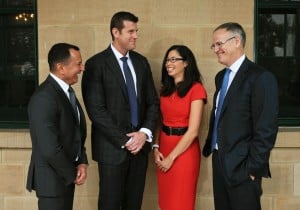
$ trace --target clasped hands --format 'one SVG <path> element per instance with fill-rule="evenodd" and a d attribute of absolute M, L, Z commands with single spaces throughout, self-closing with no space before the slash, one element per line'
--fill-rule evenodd
<path fill-rule="evenodd" d="M 165 157 L 164 156 L 158 149 L 159 148 L 155 148 L 154 151 L 154 156 L 155 162 L 157 166 L 161 171 L 165 173 L 166 172 L 170 169 L 174 162 L 174 159 L 173 158 L 169 156 Z"/>
<path fill-rule="evenodd" d="M 139 131 L 137 132 L 128 133 L 127 136 L 131 138 L 130 139 L 125 145 L 125 148 L 133 154 L 135 155 L 141 150 L 145 143 L 147 137 L 145 133 Z"/>

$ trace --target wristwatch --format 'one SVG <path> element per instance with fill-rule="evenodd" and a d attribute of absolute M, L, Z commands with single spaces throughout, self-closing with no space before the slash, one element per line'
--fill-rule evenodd
<path fill-rule="evenodd" d="M 157 144 L 153 144 L 152 146 L 152 150 L 156 149 L 154 148 L 159 148 L 159 145 Z"/>

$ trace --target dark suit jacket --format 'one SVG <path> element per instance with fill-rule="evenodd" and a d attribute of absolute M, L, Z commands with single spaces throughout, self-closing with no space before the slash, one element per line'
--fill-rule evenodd
<path fill-rule="evenodd" d="M 32 143 L 32 152 L 27 181 L 27 189 L 30 191 L 35 189 L 38 196 L 58 196 L 65 192 L 65 187 L 73 183 L 75 179 L 77 170 L 76 165 L 83 163 L 87 164 L 87 158 L 84 145 L 86 136 L 86 124 L 84 114 L 79 103 L 77 102 L 80 114 L 80 125 L 76 121 L 75 114 L 67 96 L 55 80 L 50 75 L 48 77 L 35 92 L 30 101 L 28 109 L 30 128 L 30 132 Z M 76 157 L 79 153 L 80 159 L 75 163 Z M 81 148 L 80 153 L 78 148 Z"/>
<path fill-rule="evenodd" d="M 92 156 L 94 160 L 100 163 L 111 164 L 116 165 L 125 161 L 129 156 L 128 150 L 120 148 L 130 139 L 125 134 L 132 131 L 130 113 L 130 109 L 126 86 L 123 75 L 117 60 L 110 46 L 106 49 L 87 60 L 82 80 L 82 93 L 87 112 L 92 122 Z M 129 53 L 136 75 L 137 87 L 138 109 L 139 122 L 138 129 L 144 127 L 149 129 L 154 132 L 159 111 L 157 94 L 155 89 L 149 64 L 146 58 L 134 51 L 130 51 Z M 150 144 L 146 143 L 143 148 L 143 152 L 148 155 L 150 148 Z"/>
<path fill-rule="evenodd" d="M 250 61 L 246 58 L 242 64 L 226 94 L 220 116 L 218 127 L 218 152 L 223 172 L 227 181 L 231 185 L 236 185 L 248 179 L 250 173 L 256 177 L 270 177 L 269 162 L 270 152 L 274 145 L 276 138 L 278 128 L 277 124 L 278 106 L 278 91 L 277 82 L 274 76 L 269 72 Z M 216 99 L 218 92 L 220 88 L 225 71 L 225 69 L 216 75 L 215 84 L 216 82 L 216 91 L 214 95 L 214 105 L 211 114 L 209 132 L 203 151 L 203 156 L 208 156 L 211 152 L 211 141 L 214 121 L 215 117 Z"/>

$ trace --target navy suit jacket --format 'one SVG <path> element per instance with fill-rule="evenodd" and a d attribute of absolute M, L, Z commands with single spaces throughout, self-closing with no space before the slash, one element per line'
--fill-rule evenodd
<path fill-rule="evenodd" d="M 260 67 L 246 58 L 238 71 L 227 92 L 222 108 L 218 125 L 218 153 L 223 172 L 228 183 L 233 186 L 238 184 L 248 179 L 250 174 L 258 178 L 263 177 L 270 177 L 269 162 L 270 151 L 274 146 L 278 129 L 277 123 L 278 109 L 278 91 L 277 82 L 273 74 Z M 214 105 L 211 113 L 209 130 L 207 139 L 203 151 L 203 156 L 209 156 L 211 153 L 211 140 L 215 116 L 216 100 L 225 72 L 225 68 L 217 74 L 215 79 L 216 89 L 213 102 Z"/>
<path fill-rule="evenodd" d="M 65 193 L 66 186 L 72 184 L 76 177 L 77 171 L 76 166 L 83 163 L 86 164 L 88 163 L 84 145 L 86 136 L 86 123 L 84 114 L 78 100 L 77 104 L 80 114 L 80 123 L 78 124 L 71 104 L 65 93 L 56 81 L 50 75 L 35 92 L 31 98 L 28 109 L 30 128 L 30 132 L 32 144 L 32 151 L 31 160 L 28 173 L 27 182 L 28 191 L 35 190 L 38 196 L 58 196 Z M 80 158 L 75 163 L 75 159 L 79 155 Z"/>
<path fill-rule="evenodd" d="M 92 156 L 94 160 L 100 163 L 117 165 L 123 162 L 128 158 L 130 153 L 125 149 L 120 148 L 130 139 L 125 135 L 132 131 L 129 101 L 126 86 L 122 72 L 118 62 L 110 46 L 106 49 L 87 60 L 85 69 L 82 80 L 82 93 L 87 112 L 92 122 Z M 159 102 L 156 90 L 153 83 L 152 74 L 149 64 L 146 58 L 134 51 L 130 51 L 129 54 L 131 60 L 136 74 L 138 109 L 138 117 L 139 117 L 137 129 L 142 127 L 150 129 L 153 134 L 159 114 Z M 146 142 L 142 150 L 147 156 L 151 149 L 150 144 Z"/>

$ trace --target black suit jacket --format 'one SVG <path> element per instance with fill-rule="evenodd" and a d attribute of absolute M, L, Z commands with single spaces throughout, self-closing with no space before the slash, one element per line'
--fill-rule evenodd
<path fill-rule="evenodd" d="M 80 114 L 80 124 L 76 123 L 75 113 L 69 100 L 65 93 L 54 79 L 50 75 L 35 92 L 30 101 L 28 109 L 30 128 L 30 132 L 32 143 L 32 151 L 31 160 L 28 173 L 27 182 L 27 189 L 30 191 L 35 189 L 38 196 L 58 196 L 65 192 L 66 186 L 72 184 L 76 176 L 76 165 L 83 163 L 88 163 L 84 145 L 86 136 L 86 123 L 84 114 L 80 105 L 77 100 L 78 107 Z M 79 160 L 75 162 L 75 160 L 78 155 L 80 156 Z"/>
<path fill-rule="evenodd" d="M 248 179 L 250 174 L 256 177 L 270 177 L 269 162 L 270 152 L 274 145 L 276 138 L 278 128 L 277 124 L 278 106 L 278 91 L 277 82 L 275 78 L 271 73 L 260 67 L 246 58 L 242 64 L 226 94 L 222 108 L 218 125 L 218 152 L 223 172 L 227 181 L 231 185 L 236 185 Z M 214 95 L 214 105 L 211 114 L 209 132 L 203 151 L 203 156 L 208 156 L 211 152 L 211 140 L 215 116 L 216 98 L 222 82 L 225 71 L 225 69 L 216 75 L 215 81 L 216 85 L 216 91 Z"/>
<path fill-rule="evenodd" d="M 82 93 L 87 112 L 92 122 L 92 158 L 100 163 L 116 165 L 126 160 L 129 156 L 128 150 L 120 148 L 129 140 L 125 133 L 132 132 L 129 101 L 126 86 L 122 72 L 117 60 L 110 46 L 106 49 L 87 60 L 85 69 L 82 80 Z M 137 129 L 144 127 L 149 129 L 154 132 L 159 111 L 157 94 L 155 89 L 149 64 L 146 58 L 134 51 L 130 51 L 129 55 L 135 70 L 137 83 L 138 113 L 139 119 Z M 150 148 L 150 144 L 146 143 L 141 151 L 148 155 Z"/>

